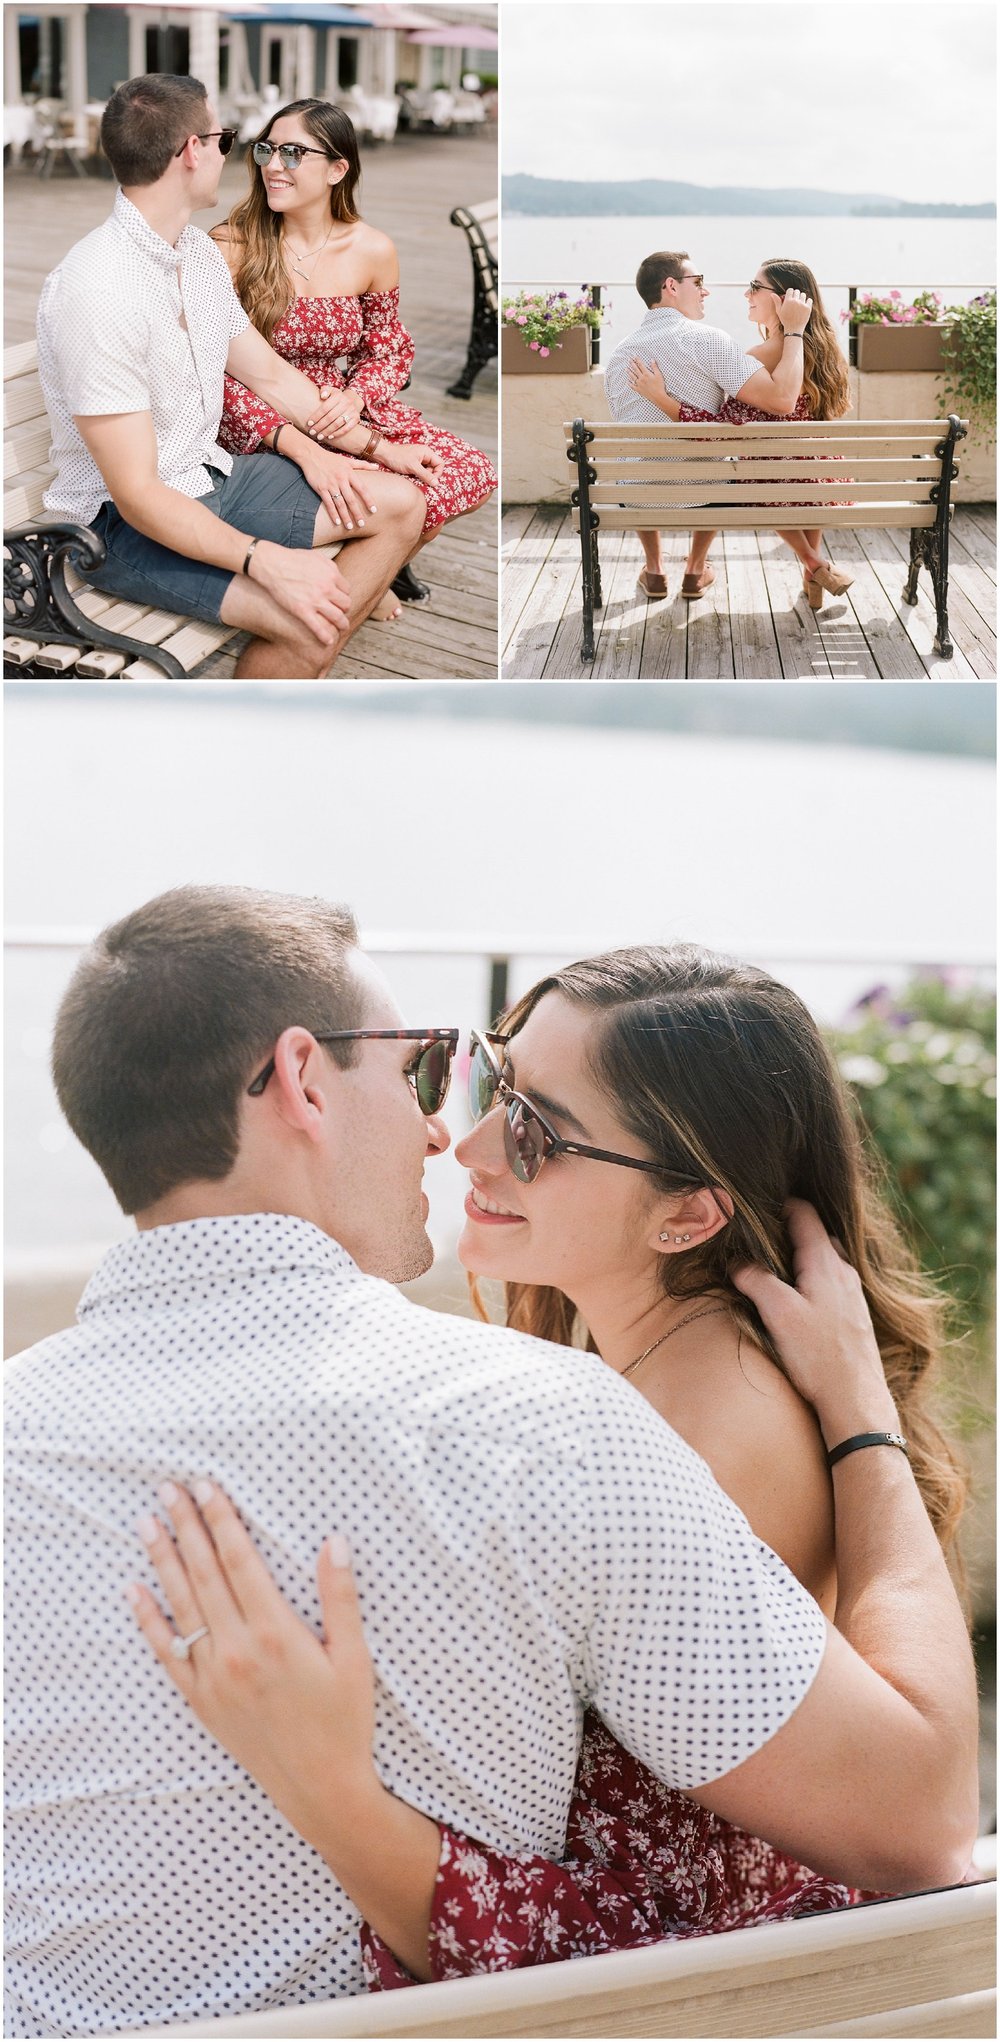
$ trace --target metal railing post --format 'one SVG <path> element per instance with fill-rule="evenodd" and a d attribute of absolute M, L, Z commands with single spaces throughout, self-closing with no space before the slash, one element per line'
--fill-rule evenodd
<path fill-rule="evenodd" d="M 580 288 L 589 295 L 592 304 L 599 313 L 601 310 L 603 285 L 592 285 L 584 283 Z M 600 364 L 600 326 L 592 330 L 592 337 L 591 358 L 593 367 Z"/>
<path fill-rule="evenodd" d="M 490 970 L 487 1021 L 487 1027 L 491 1029 L 499 1017 L 506 1009 L 509 997 L 510 956 L 492 956 L 489 961 Z"/>

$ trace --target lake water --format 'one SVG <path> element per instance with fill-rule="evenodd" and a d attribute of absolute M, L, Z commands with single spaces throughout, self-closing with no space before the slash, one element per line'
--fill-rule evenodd
<path fill-rule="evenodd" d="M 755 740 L 366 713 L 351 694 L 317 685 L 308 696 L 173 684 L 145 689 L 8 687 L 6 714 L 7 924 L 40 929 L 95 929 L 168 886 L 199 880 L 260 885 L 351 900 L 368 940 L 394 953 L 386 967 L 414 1025 L 485 1023 L 490 948 L 514 951 L 513 990 L 559 960 L 627 941 L 691 938 L 750 957 L 787 977 L 823 1020 L 836 1020 L 865 988 L 915 962 L 981 963 L 993 954 L 992 767 L 984 761 L 772 741 L 764 727 Z M 53 1015 L 76 958 L 71 950 L 13 947 L 7 956 L 7 1237 L 15 1255 L 107 1243 L 128 1231 L 98 1173 L 62 1124 L 46 1070 Z M 448 1156 L 428 1171 L 435 1241 L 454 1239 L 463 1192 L 460 1172 Z M 407 945 L 434 940 L 468 946 L 468 958 L 406 955 Z M 465 1126 L 457 1095 L 447 1110 L 457 1133 Z"/>
<path fill-rule="evenodd" d="M 839 332 L 849 284 L 879 292 L 899 286 L 907 300 L 923 288 L 940 289 L 948 302 L 962 302 L 997 280 L 995 220 L 909 220 L 832 217 L 755 218 L 742 216 L 554 218 L 503 215 L 502 270 L 505 294 L 527 283 L 610 283 L 603 355 L 637 326 L 644 310 L 632 283 L 641 258 L 657 248 L 686 249 L 711 289 L 705 317 L 741 341 L 758 337 L 748 324 L 742 292 L 759 264 L 771 255 L 790 254 L 806 262 L 817 277 L 829 315 Z"/>

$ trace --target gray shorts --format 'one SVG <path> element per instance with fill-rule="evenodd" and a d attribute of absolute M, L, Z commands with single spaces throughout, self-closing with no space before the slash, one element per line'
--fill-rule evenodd
<path fill-rule="evenodd" d="M 216 624 L 219 620 L 222 602 L 235 574 L 230 570 L 182 555 L 130 527 L 111 502 L 104 503 L 90 527 L 105 543 L 108 557 L 100 568 L 88 573 L 87 580 L 100 591 Z M 267 451 L 234 457 L 231 475 L 209 468 L 213 489 L 197 501 L 223 521 L 249 534 L 291 547 L 311 548 L 320 500 L 293 462 Z"/>

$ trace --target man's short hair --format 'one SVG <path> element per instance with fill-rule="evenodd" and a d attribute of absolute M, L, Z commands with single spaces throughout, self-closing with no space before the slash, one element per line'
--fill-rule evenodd
<path fill-rule="evenodd" d="M 153 73 L 130 79 L 116 88 L 105 108 L 101 123 L 101 145 L 120 186 L 147 186 L 159 180 L 191 134 L 207 130 L 207 91 L 202 82 L 188 75 Z"/>
<path fill-rule="evenodd" d="M 82 957 L 59 1008 L 53 1044 L 53 1074 L 61 1107 L 75 1134 L 98 1164 L 126 1214 L 141 1211 L 187 1182 L 224 1179 L 237 1159 L 243 1096 L 257 1066 L 266 1061 L 283 1030 L 296 1024 L 316 1033 L 362 1025 L 369 998 L 349 967 L 359 931 L 350 909 L 321 900 L 235 887 L 185 886 L 160 896 L 103 931 Z M 353 1064 L 358 1045 L 340 1042 L 326 1048 L 342 1068 Z"/>
<path fill-rule="evenodd" d="M 636 277 L 636 289 L 648 308 L 654 306 L 659 302 L 664 282 L 669 276 L 680 282 L 684 276 L 684 263 L 689 260 L 688 251 L 676 252 L 659 251 L 647 256 L 640 265 Z"/>

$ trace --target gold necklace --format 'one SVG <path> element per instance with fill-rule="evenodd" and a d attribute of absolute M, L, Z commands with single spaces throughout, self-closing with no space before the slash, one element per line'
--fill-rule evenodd
<path fill-rule="evenodd" d="M 307 272 L 302 267 L 302 260 L 308 261 L 312 253 L 313 269 L 320 254 L 324 251 L 332 236 L 336 222 L 332 222 L 326 238 L 316 251 L 301 251 L 301 260 L 297 260 L 294 252 L 286 237 L 284 244 L 287 249 L 291 266 L 304 280 L 308 281 L 312 273 L 312 268 Z"/>
<path fill-rule="evenodd" d="M 630 1376 L 651 1353 L 675 1334 L 692 1323 L 707 1316 L 718 1315 L 729 1310 L 727 1305 L 719 1305 L 690 1313 L 658 1338 L 624 1369 L 619 1372 L 624 1379 Z"/>

